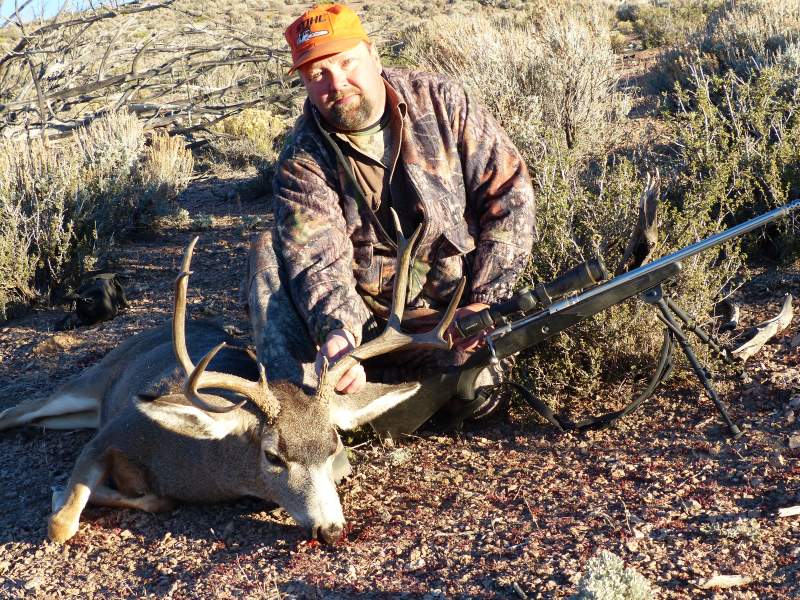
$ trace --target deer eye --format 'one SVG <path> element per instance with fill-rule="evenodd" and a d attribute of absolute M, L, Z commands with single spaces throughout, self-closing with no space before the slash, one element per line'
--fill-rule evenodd
<path fill-rule="evenodd" d="M 282 458 L 276 454 L 268 450 L 264 450 L 264 454 L 267 461 L 271 464 L 278 467 L 285 468 L 286 464 Z"/>

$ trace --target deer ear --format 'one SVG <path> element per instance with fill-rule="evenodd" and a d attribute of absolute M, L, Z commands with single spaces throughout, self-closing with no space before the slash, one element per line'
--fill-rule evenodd
<path fill-rule="evenodd" d="M 351 430 L 361 425 L 368 423 L 394 409 L 415 396 L 422 386 L 419 382 L 411 382 L 406 384 L 389 385 L 385 384 L 368 384 L 371 392 L 366 400 L 359 395 L 335 395 L 330 401 L 330 411 L 332 423 L 341 430 Z"/>

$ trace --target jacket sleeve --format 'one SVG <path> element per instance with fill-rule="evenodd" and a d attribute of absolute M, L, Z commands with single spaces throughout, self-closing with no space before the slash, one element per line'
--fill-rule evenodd
<path fill-rule="evenodd" d="M 510 296 L 515 282 L 524 269 L 535 238 L 535 204 L 532 186 L 525 162 L 505 132 L 488 111 L 459 87 L 454 86 L 451 90 L 452 116 L 461 159 L 467 197 L 467 210 L 477 218 L 479 234 L 472 264 L 472 289 L 470 301 L 490 304 Z"/>
<path fill-rule="evenodd" d="M 308 326 L 312 338 L 320 346 L 330 331 L 340 327 L 353 333 L 357 345 L 361 342 L 362 326 L 370 314 L 356 290 L 356 282 L 352 270 L 353 250 L 332 178 L 311 158 L 301 153 L 290 152 L 280 162 L 273 184 L 278 245 L 276 250 L 288 275 L 291 297 Z"/>

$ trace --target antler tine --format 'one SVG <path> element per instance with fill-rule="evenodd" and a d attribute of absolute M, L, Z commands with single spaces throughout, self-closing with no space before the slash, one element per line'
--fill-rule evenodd
<path fill-rule="evenodd" d="M 258 362 L 259 374 L 259 381 L 255 382 L 230 374 L 206 371 L 207 366 L 217 353 L 226 346 L 224 341 L 210 350 L 203 358 L 187 379 L 184 385 L 184 395 L 199 408 L 208 412 L 221 413 L 229 412 L 243 406 L 246 401 L 222 408 L 210 405 L 198 394 L 198 389 L 207 388 L 217 388 L 229 390 L 243 395 L 255 403 L 264 414 L 271 417 L 275 416 L 278 409 L 275 401 L 271 402 L 263 365 Z"/>
<path fill-rule="evenodd" d="M 194 366 L 190 358 L 186 347 L 185 336 L 186 301 L 187 300 L 188 278 L 191 273 L 190 267 L 193 251 L 199 237 L 195 236 L 185 249 L 180 272 L 175 281 L 175 296 L 173 310 L 172 328 L 173 348 L 178 361 L 187 376 L 195 370 Z"/>
<path fill-rule="evenodd" d="M 320 373 L 318 377 L 318 385 L 316 393 L 316 401 L 324 400 L 325 389 L 325 385 L 328 380 L 328 373 L 330 364 L 328 358 L 323 356 L 322 359 L 322 365 Z"/>
<path fill-rule="evenodd" d="M 229 390 L 243 395 L 252 401 L 268 416 L 274 416 L 278 411 L 277 402 L 270 395 L 263 366 L 256 360 L 259 370 L 259 382 L 253 382 L 234 375 L 205 370 L 213 357 L 227 344 L 223 342 L 207 353 L 196 367 L 192 362 L 187 349 L 185 331 L 187 292 L 191 261 L 194 248 L 199 238 L 195 236 L 188 244 L 182 260 L 181 270 L 176 279 L 172 326 L 173 351 L 187 378 L 184 387 L 184 396 L 199 408 L 208 412 L 223 413 L 231 411 L 242 406 L 244 402 L 223 408 L 215 407 L 202 399 L 196 390 L 204 388 L 217 388 Z"/>
<path fill-rule="evenodd" d="M 402 332 L 400 327 L 405 306 L 410 268 L 410 259 L 413 248 L 421 231 L 421 224 L 407 240 L 403 235 L 397 214 L 392 210 L 398 239 L 397 243 L 398 249 L 391 311 L 384 331 L 378 337 L 355 349 L 339 360 L 329 369 L 325 378 L 320 377 L 320 389 L 317 394 L 323 396 L 328 392 L 322 387 L 332 385 L 327 382 L 335 382 L 354 365 L 366 359 L 400 349 L 410 345 L 449 349 L 452 344 L 444 338 L 444 333 L 451 323 L 465 287 L 466 278 L 462 278 L 453 296 L 443 317 L 433 330 L 423 333 L 410 335 Z"/>
<path fill-rule="evenodd" d="M 387 324 L 387 328 L 399 329 L 406 302 L 411 254 L 422 229 L 421 222 L 409 238 L 404 237 L 398 215 L 394 209 L 390 207 L 390 211 L 395 227 L 397 239 L 397 255 L 395 273 L 395 277 L 390 314 Z"/>
<path fill-rule="evenodd" d="M 198 393 L 198 387 L 207 366 L 214 357 L 226 344 L 223 342 L 211 349 L 201 360 L 195 369 L 190 373 L 185 382 L 183 390 L 185 397 L 203 411 L 215 413 L 225 413 L 230 412 L 244 405 L 247 401 L 243 401 L 238 404 L 225 407 L 217 407 L 206 402 Z"/>
<path fill-rule="evenodd" d="M 466 277 L 462 277 L 459 282 L 458 286 L 447 308 L 439 322 L 434 329 L 422 334 L 417 334 L 413 336 L 415 344 L 434 347 L 441 347 L 449 349 L 452 343 L 451 340 L 444 338 L 444 334 L 449 327 L 454 317 L 465 288 L 466 282 Z"/>

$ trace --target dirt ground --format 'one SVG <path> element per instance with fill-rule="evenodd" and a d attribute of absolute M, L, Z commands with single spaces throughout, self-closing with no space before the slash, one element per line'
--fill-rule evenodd
<path fill-rule="evenodd" d="M 776 509 L 800 504 L 800 436 L 795 415 L 800 412 L 800 349 L 796 348 L 799 314 L 785 333 L 748 363 L 749 383 L 724 375 L 720 387 L 745 436 L 731 441 L 710 403 L 696 387 L 671 386 L 614 430 L 565 435 L 538 423 L 528 408 L 519 405 L 498 421 L 453 432 L 424 430 L 389 447 L 369 439 L 352 450 L 354 474 L 339 487 L 349 528 L 342 542 L 331 548 L 306 539 L 283 511 L 251 499 L 217 506 L 182 506 L 166 515 L 88 507 L 77 535 L 62 547 L 45 539 L 52 489 L 64 486 L 76 457 L 92 432 L 17 430 L 0 433 L 0 598 L 43 598 L 204 598 L 499 597 L 562 598 L 573 594 L 586 561 L 603 548 L 614 552 L 651 581 L 663 598 L 796 598 L 800 590 L 800 517 L 777 518 Z M 169 228 L 147 239 L 125 243 L 115 256 L 117 268 L 132 275 L 127 287 L 131 308 L 111 322 L 61 333 L 52 331 L 63 311 L 40 310 L 0 328 L 0 410 L 26 397 L 43 394 L 97 360 L 126 337 L 167 320 L 180 253 L 192 235 L 200 234 L 190 285 L 190 313 L 221 318 L 246 340 L 248 327 L 238 299 L 251 225 L 257 230 L 270 225 L 266 197 L 241 198 L 235 191 L 242 181 L 209 177 L 196 181 L 179 201 L 193 214 L 206 214 L 205 230 Z M 783 293 L 800 293 L 799 262 L 779 270 L 767 269 L 748 286 L 743 319 L 750 324 L 777 312 Z M 751 583 L 726 591 L 700 590 L 698 584 L 716 574 L 747 576 Z M 586 412 L 600 412 L 616 393 L 610 389 L 604 398 L 585 401 Z"/>

